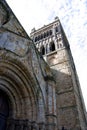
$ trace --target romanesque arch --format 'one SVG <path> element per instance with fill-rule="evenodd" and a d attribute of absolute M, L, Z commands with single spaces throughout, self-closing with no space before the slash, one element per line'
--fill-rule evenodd
<path fill-rule="evenodd" d="M 38 114 L 38 110 L 41 110 L 41 103 L 43 107 L 43 100 L 42 95 L 40 90 L 39 89 L 39 94 L 36 93 L 36 88 L 34 80 L 32 80 L 32 76 L 31 75 L 27 69 L 22 62 L 18 61 L 17 59 L 13 59 L 10 57 L 5 57 L 1 56 L 0 59 L 0 92 L 2 91 L 7 97 L 9 108 L 9 113 L 8 118 L 6 124 L 7 122 L 7 130 L 17 130 L 19 127 L 20 129 L 24 128 L 24 130 L 27 128 L 33 129 L 34 126 L 36 130 L 37 126 L 38 128 L 37 124 L 39 116 L 41 117 L 39 112 Z M 39 96 L 37 95 L 40 95 L 41 102 L 39 99 Z M 44 115 L 46 114 L 42 114 L 42 113 L 40 114 Z"/>
<path fill-rule="evenodd" d="M 7 104 L 8 112 L 7 110 L 6 121 L 4 127 L 6 127 L 6 130 L 44 130 L 48 129 L 50 130 L 52 125 L 52 129 L 55 130 L 55 126 L 56 124 L 55 119 L 54 106 L 57 106 L 56 105 L 53 100 L 55 91 L 54 93 L 55 86 L 51 72 L 48 66 L 44 61 L 35 48 L 35 47 L 23 28 L 18 21 L 4 0 L 1 0 L 0 5 L 0 16 L 3 16 L 0 20 L 0 92 L 5 93 L 2 95 L 1 93 L 0 95 L 4 105 Z M 51 35 L 51 32 L 47 34 L 48 33 L 44 32 L 42 37 L 39 34 L 35 40 L 41 40 L 41 38 L 45 38 L 46 38 L 48 34 Z M 40 50 L 44 56 L 46 50 L 45 46 L 41 46 Z M 52 81 L 53 85 L 49 83 Z M 4 9 L 2 5 L 2 4 L 4 4 Z"/>

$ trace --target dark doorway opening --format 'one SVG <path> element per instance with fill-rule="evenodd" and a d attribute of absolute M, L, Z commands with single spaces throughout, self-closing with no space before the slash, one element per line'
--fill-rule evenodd
<path fill-rule="evenodd" d="M 0 130 L 6 130 L 6 125 L 7 119 L 9 115 L 9 104 L 7 98 L 7 96 L 3 93 L 5 92 L 0 91 Z"/>

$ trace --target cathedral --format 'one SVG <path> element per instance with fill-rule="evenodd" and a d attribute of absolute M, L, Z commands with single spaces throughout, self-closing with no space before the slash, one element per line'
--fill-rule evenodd
<path fill-rule="evenodd" d="M 23 28 L 18 20 L 8 5 L 5 0 L 0 0 L 0 130 L 59 130 L 87 130 L 87 122 L 86 111 L 84 102 L 77 73 L 76 74 L 76 70 L 73 58 L 71 53 L 70 46 L 66 37 L 63 28 L 57 16 L 53 22 L 40 28 L 40 29 L 36 30 L 33 28 L 29 37 L 25 30 Z"/>

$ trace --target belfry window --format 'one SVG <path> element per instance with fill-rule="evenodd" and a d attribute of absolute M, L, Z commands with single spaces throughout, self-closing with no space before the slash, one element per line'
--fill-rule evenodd
<path fill-rule="evenodd" d="M 58 27 L 55 27 L 55 32 L 58 32 Z"/>
<path fill-rule="evenodd" d="M 49 31 L 47 31 L 47 38 L 49 35 Z"/>
<path fill-rule="evenodd" d="M 41 39 L 43 39 L 43 34 L 41 34 Z"/>
<path fill-rule="evenodd" d="M 40 51 L 42 55 L 45 55 L 45 47 L 43 46 L 42 45 Z"/>
<path fill-rule="evenodd" d="M 50 35 L 52 35 L 52 30 L 49 31 Z"/>
<path fill-rule="evenodd" d="M 41 39 L 40 34 L 38 37 L 38 41 Z"/>
<path fill-rule="evenodd" d="M 54 42 L 51 42 L 50 45 L 50 51 L 55 51 L 55 46 Z"/>
<path fill-rule="evenodd" d="M 37 37 L 35 37 L 35 42 L 37 42 Z"/>
<path fill-rule="evenodd" d="M 46 38 L 46 33 L 44 33 L 44 38 Z"/>

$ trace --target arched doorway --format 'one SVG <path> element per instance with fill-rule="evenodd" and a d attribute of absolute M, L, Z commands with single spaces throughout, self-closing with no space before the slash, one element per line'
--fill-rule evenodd
<path fill-rule="evenodd" d="M 7 97 L 1 90 L 0 93 L 0 130 L 6 130 L 6 126 L 7 118 L 9 114 L 9 107 Z"/>

